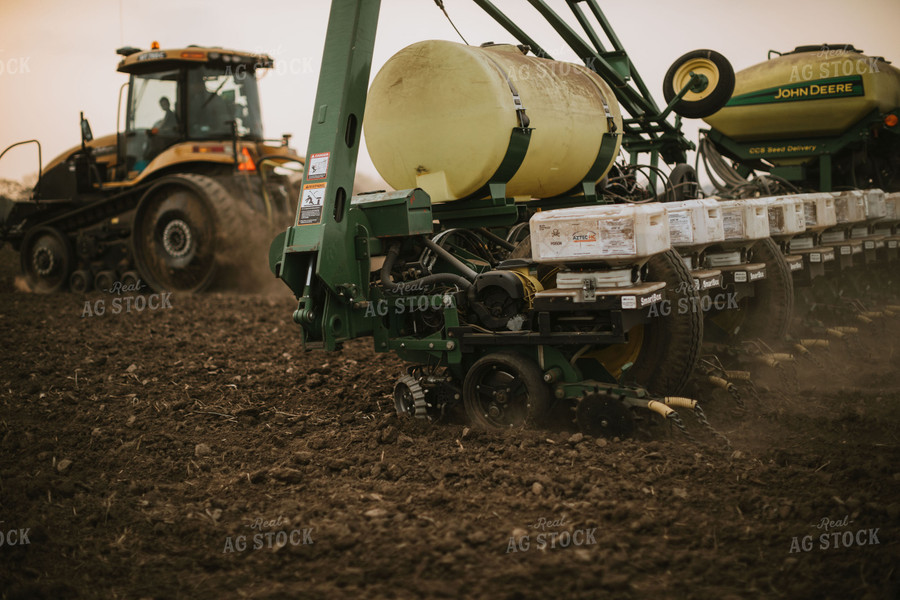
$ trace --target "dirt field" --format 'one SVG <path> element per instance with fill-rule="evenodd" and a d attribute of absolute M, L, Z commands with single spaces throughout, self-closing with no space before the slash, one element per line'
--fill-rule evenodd
<path fill-rule="evenodd" d="M 126 312 L 127 299 L 106 294 L 37 296 L 14 290 L 17 257 L 7 247 L 0 255 L 0 507 L 0 598 L 849 598 L 899 598 L 900 532 L 900 316 L 884 317 L 790 367 L 751 366 L 758 394 L 743 386 L 744 413 L 728 395 L 703 386 L 694 390 L 714 426 L 731 440 L 730 450 L 700 427 L 689 413 L 684 420 L 696 443 L 661 426 L 635 439 L 609 442 L 558 431 L 471 432 L 461 423 L 430 425 L 395 418 L 390 391 L 403 366 L 395 356 L 372 353 L 370 339 L 349 343 L 341 353 L 301 352 L 298 328 L 289 321 L 294 301 L 285 290 L 267 296 L 226 294 L 157 298 L 158 309 Z"/>

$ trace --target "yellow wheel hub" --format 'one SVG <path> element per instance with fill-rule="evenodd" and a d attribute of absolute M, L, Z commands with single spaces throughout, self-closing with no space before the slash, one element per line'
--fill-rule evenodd
<path fill-rule="evenodd" d="M 689 84 L 691 80 L 691 73 L 705 76 L 708 82 L 706 87 L 703 91 L 699 92 L 688 91 L 683 98 L 686 101 L 695 102 L 703 99 L 710 95 L 718 85 L 719 79 L 719 71 L 716 65 L 710 60 L 701 58 L 696 58 L 689 60 L 679 67 L 674 76 L 672 82 L 676 95 L 684 86 Z"/>

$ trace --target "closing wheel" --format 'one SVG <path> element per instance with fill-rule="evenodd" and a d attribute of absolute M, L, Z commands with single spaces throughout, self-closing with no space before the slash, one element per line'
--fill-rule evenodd
<path fill-rule="evenodd" d="M 472 424 L 490 428 L 505 428 L 526 426 L 541 422 L 550 408 L 550 390 L 543 380 L 542 373 L 537 364 L 529 358 L 513 352 L 499 352 L 487 355 L 475 362 L 466 375 L 463 388 L 463 398 L 465 410 Z"/>
<path fill-rule="evenodd" d="M 74 255 L 70 241 L 61 231 L 52 227 L 38 227 L 27 233 L 23 241 L 20 252 L 21 265 L 28 284 L 32 291 L 40 293 L 51 293 L 59 291 L 66 287 L 74 264 Z"/>
<path fill-rule="evenodd" d="M 670 103 L 682 88 L 691 83 L 692 73 L 700 76 L 700 82 L 692 87 L 675 105 L 673 109 L 677 114 L 687 118 L 704 118 L 716 112 L 728 102 L 734 90 L 735 78 L 733 68 L 727 59 L 718 52 L 704 49 L 690 52 L 677 59 L 668 70 L 664 78 L 663 92 L 666 103 Z"/>
<path fill-rule="evenodd" d="M 703 322 L 699 299 L 690 274 L 676 251 L 670 250 L 654 256 L 649 260 L 647 281 L 666 283 L 662 302 L 647 310 L 651 318 L 643 325 L 632 328 L 628 333 L 628 342 L 606 347 L 597 351 L 586 353 L 582 357 L 598 360 L 611 375 L 644 386 L 655 395 L 676 395 L 684 388 L 691 376 L 698 360 L 703 336 Z"/>
<path fill-rule="evenodd" d="M 620 399 L 608 394 L 598 393 L 590 393 L 579 399 L 575 409 L 575 421 L 582 433 L 596 437 L 612 438 L 617 437 L 623 438 L 631 436 L 634 430 L 634 419 L 631 409 L 624 405 Z"/>
<path fill-rule="evenodd" d="M 752 246 L 750 262 L 766 264 L 766 277 L 754 284 L 754 296 L 741 298 L 736 309 L 709 316 L 708 329 L 714 338 L 722 338 L 722 341 L 745 340 L 760 338 L 766 341 L 782 340 L 789 333 L 794 307 L 794 289 L 791 271 L 778 245 L 770 238 L 764 238 Z"/>
<path fill-rule="evenodd" d="M 181 174 L 164 177 L 146 192 L 135 212 L 132 234 L 135 263 L 142 280 L 156 291 L 202 291 L 212 282 L 216 269 L 217 237 L 220 233 L 220 226 L 228 217 L 225 213 L 234 202 L 223 187 L 210 178 L 194 174 Z"/>
<path fill-rule="evenodd" d="M 409 375 L 402 375 L 395 384 L 393 392 L 395 407 L 398 416 L 415 417 L 415 418 L 424 419 L 428 417 L 427 406 L 425 398 L 425 392 L 422 386 L 416 379 Z"/>

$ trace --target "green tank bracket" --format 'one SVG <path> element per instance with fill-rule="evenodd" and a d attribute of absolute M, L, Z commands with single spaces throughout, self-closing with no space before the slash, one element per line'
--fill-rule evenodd
<path fill-rule="evenodd" d="M 415 189 L 386 192 L 375 192 L 353 196 L 352 206 L 359 209 L 366 215 L 372 235 L 377 238 L 404 236 L 427 235 L 433 232 L 432 204 L 429 196 L 423 189 Z"/>
<path fill-rule="evenodd" d="M 518 217 L 518 210 L 515 200 L 507 197 L 506 185 L 515 175 L 525 158 L 530 142 L 533 129 L 529 127 L 514 127 L 511 132 L 508 148 L 498 168 L 485 185 L 475 192 L 465 198 L 434 205 L 434 214 L 444 227 L 463 227 L 467 228 L 488 227 L 507 227 L 515 224 Z"/>

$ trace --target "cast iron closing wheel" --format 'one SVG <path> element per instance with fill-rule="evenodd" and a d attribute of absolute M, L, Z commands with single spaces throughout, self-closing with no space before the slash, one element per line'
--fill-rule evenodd
<path fill-rule="evenodd" d="M 575 410 L 575 421 L 582 433 L 596 437 L 612 438 L 617 437 L 623 438 L 631 436 L 634 430 L 634 419 L 631 409 L 624 405 L 619 398 L 603 393 L 589 393 L 578 400 Z"/>
<path fill-rule="evenodd" d="M 690 52 L 677 59 L 668 70 L 664 78 L 663 91 L 666 104 L 670 103 L 680 90 L 691 81 L 691 72 L 704 78 L 701 84 L 689 90 L 673 108 L 676 113 L 687 118 L 703 118 L 713 114 L 723 107 L 731 97 L 735 83 L 734 71 L 728 60 L 721 54 L 711 50 L 704 49 Z"/>
<path fill-rule="evenodd" d="M 533 360 L 514 352 L 498 352 L 483 357 L 474 363 L 466 375 L 463 388 L 463 400 L 466 413 L 472 424 L 488 428 L 499 428 L 520 427 L 540 423 L 548 412 L 550 404 L 550 391 L 543 379 L 541 370 Z"/>
<path fill-rule="evenodd" d="M 63 290 L 68 283 L 71 270 L 74 264 L 74 256 L 70 241 L 61 231 L 52 227 L 37 227 L 26 234 L 20 251 L 20 255 L 23 272 L 30 287 L 34 292 L 43 293 L 51 293 Z"/>
<path fill-rule="evenodd" d="M 402 375 L 395 384 L 393 392 L 393 396 L 396 410 L 398 415 L 402 417 L 412 417 L 423 419 L 428 418 L 427 407 L 424 389 L 416 379 L 409 375 Z"/>

